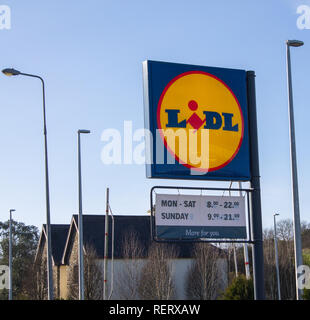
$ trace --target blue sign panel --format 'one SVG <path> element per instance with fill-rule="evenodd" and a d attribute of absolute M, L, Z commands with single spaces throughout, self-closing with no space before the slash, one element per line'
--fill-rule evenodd
<path fill-rule="evenodd" d="M 147 139 L 147 177 L 154 178 L 205 180 L 235 180 L 246 181 L 250 180 L 249 145 L 247 103 L 246 71 L 240 70 L 150 61 L 144 61 L 143 66 L 145 117 L 145 126 L 149 133 Z"/>

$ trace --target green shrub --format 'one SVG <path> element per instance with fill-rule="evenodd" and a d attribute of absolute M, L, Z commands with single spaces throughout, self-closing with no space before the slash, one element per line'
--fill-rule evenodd
<path fill-rule="evenodd" d="M 228 287 L 220 298 L 220 299 L 225 300 L 253 300 L 254 298 L 254 291 L 253 280 L 251 279 L 247 280 L 245 276 L 244 275 L 240 275 L 232 281 L 231 285 Z"/>
<path fill-rule="evenodd" d="M 304 250 L 303 251 L 303 263 L 306 265 L 310 266 L 310 255 L 308 251 Z"/>
<path fill-rule="evenodd" d="M 302 300 L 310 300 L 310 289 L 304 289 L 302 298 L 304 299 Z"/>

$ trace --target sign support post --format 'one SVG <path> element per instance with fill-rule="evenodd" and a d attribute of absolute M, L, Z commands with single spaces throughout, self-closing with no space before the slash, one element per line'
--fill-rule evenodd
<path fill-rule="evenodd" d="M 109 219 L 109 188 L 107 188 L 106 193 L 106 206 L 105 225 L 105 233 L 104 252 L 104 260 L 103 287 L 103 300 L 107 300 L 108 294 L 107 278 L 108 260 L 108 245 Z"/>
<path fill-rule="evenodd" d="M 250 139 L 250 163 L 252 176 L 250 182 L 253 189 L 252 196 L 252 208 L 251 213 L 252 237 L 254 241 L 253 250 L 253 266 L 254 292 L 255 300 L 265 300 L 264 279 L 264 268 L 263 245 L 262 219 L 261 206 L 260 181 L 258 145 L 257 122 L 256 104 L 255 85 L 255 71 L 247 71 L 247 84 L 248 106 L 249 131 Z"/>

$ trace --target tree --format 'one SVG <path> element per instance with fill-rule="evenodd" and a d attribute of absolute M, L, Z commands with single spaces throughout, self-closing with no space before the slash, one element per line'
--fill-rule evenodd
<path fill-rule="evenodd" d="M 219 245 L 221 249 L 222 248 L 226 253 L 227 262 L 228 266 L 228 282 L 229 284 L 233 281 L 236 276 L 236 269 L 234 255 L 234 249 L 236 253 L 237 267 L 238 274 L 242 274 L 241 273 L 245 274 L 246 272 L 245 268 L 244 251 L 244 247 L 245 246 L 234 243 L 227 243 Z M 248 253 L 250 269 L 250 273 L 252 273 L 251 248 L 252 247 L 248 246 Z"/>
<path fill-rule="evenodd" d="M 122 246 L 123 250 L 122 254 L 123 256 L 123 266 L 116 280 L 116 284 L 118 295 L 120 299 L 129 300 L 134 300 L 139 299 L 139 294 L 138 290 L 141 277 L 141 272 L 144 263 L 142 259 L 145 255 L 145 253 L 140 242 L 138 238 L 137 233 L 133 232 L 128 232 L 124 237 Z"/>
<path fill-rule="evenodd" d="M 253 300 L 254 298 L 254 288 L 252 279 L 247 280 L 245 276 L 243 275 L 239 275 L 238 277 L 233 280 L 231 284 L 225 291 L 221 298 L 223 300 Z"/>
<path fill-rule="evenodd" d="M 302 245 L 303 249 L 310 249 L 310 224 L 306 223 L 308 222 L 303 221 L 301 224 L 302 241 Z"/>
<path fill-rule="evenodd" d="M 146 300 L 169 300 L 175 298 L 175 284 L 173 278 L 172 260 L 177 258 L 178 252 L 175 246 L 171 245 L 164 244 L 160 244 L 156 243 L 151 246 L 149 250 L 148 259 L 141 271 L 141 276 L 138 291 L 140 298 Z"/>
<path fill-rule="evenodd" d="M 281 240 L 286 241 L 293 240 L 294 236 L 293 229 L 293 224 L 292 220 L 288 219 L 283 219 L 285 220 L 279 220 L 281 221 L 277 222 L 277 235 L 280 241 Z"/>
<path fill-rule="evenodd" d="M 212 245 L 201 243 L 196 243 L 194 249 L 194 257 L 195 259 L 189 270 L 187 279 L 186 284 L 186 292 L 189 299 L 208 300 L 215 299 L 218 294 L 223 283 L 221 266 L 220 262 L 224 260 L 220 260 L 221 256 L 220 250 L 216 247 Z"/>
<path fill-rule="evenodd" d="M 295 278 L 294 255 L 293 228 L 293 223 L 288 219 L 279 221 L 277 225 L 278 247 L 279 268 L 281 291 L 281 298 L 284 300 L 290 300 L 295 299 L 296 293 Z M 265 280 L 266 295 L 267 299 L 278 300 L 277 284 L 275 260 L 274 234 L 273 229 L 266 229 L 264 232 L 264 258 Z"/>
<path fill-rule="evenodd" d="M 33 270 L 34 259 L 39 239 L 39 232 L 37 227 L 30 225 L 28 226 L 23 223 L 12 220 L 12 262 L 13 272 L 12 276 L 13 280 L 13 299 L 34 299 L 35 294 L 34 293 Z M 9 247 L 9 221 L 4 222 L 0 222 L 0 264 L 8 265 Z"/>
<path fill-rule="evenodd" d="M 84 296 L 85 300 L 98 300 L 102 299 L 103 295 L 103 276 L 102 271 L 98 262 L 98 257 L 95 249 L 91 245 L 86 245 L 84 252 Z M 70 285 L 68 295 L 69 300 L 75 300 L 79 299 L 79 269 L 78 265 L 74 265 L 72 271 L 69 275 L 69 281 Z"/>
<path fill-rule="evenodd" d="M 46 300 L 48 296 L 47 270 L 47 259 L 46 255 L 43 255 L 41 261 L 35 263 L 33 269 L 29 271 L 29 276 L 26 278 L 28 279 L 27 283 L 28 283 L 27 287 L 30 288 L 31 295 L 32 299 L 37 300 Z"/>
<path fill-rule="evenodd" d="M 69 283 L 68 292 L 68 300 L 78 300 L 79 298 L 79 269 L 78 264 L 73 264 L 68 276 L 68 285 Z"/>
<path fill-rule="evenodd" d="M 94 248 L 90 246 L 86 246 L 84 257 L 84 290 L 85 300 L 101 300 L 103 297 L 103 276 L 102 271 L 98 262 L 98 257 L 96 252 Z"/>

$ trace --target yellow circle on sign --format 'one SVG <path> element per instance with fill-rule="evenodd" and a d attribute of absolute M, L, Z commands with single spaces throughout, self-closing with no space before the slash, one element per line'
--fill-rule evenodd
<path fill-rule="evenodd" d="M 234 159 L 240 148 L 242 142 L 244 130 L 244 122 L 240 104 L 230 88 L 224 82 L 213 75 L 200 71 L 191 71 L 179 75 L 172 80 L 166 87 L 162 93 L 158 104 L 157 115 L 157 124 L 162 138 L 166 147 L 176 160 L 185 166 L 194 170 L 206 172 L 221 169 Z"/>

